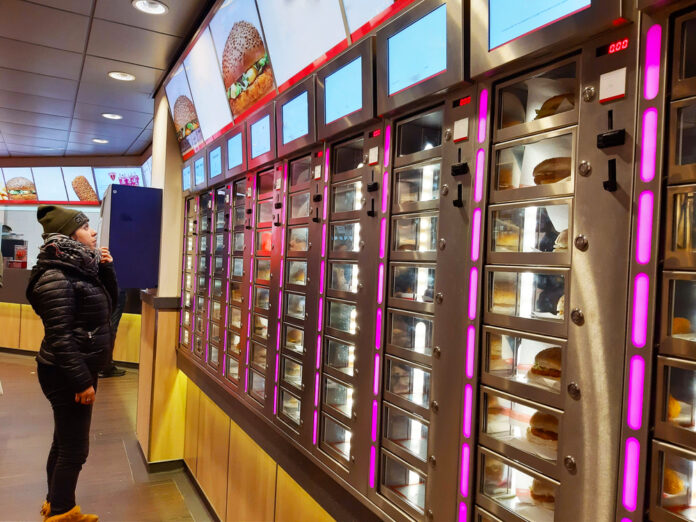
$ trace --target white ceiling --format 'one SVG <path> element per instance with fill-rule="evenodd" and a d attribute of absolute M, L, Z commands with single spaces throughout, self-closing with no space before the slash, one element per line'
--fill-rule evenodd
<path fill-rule="evenodd" d="M 130 0 L 0 0 L 0 157 L 15 156 L 139 155 L 152 141 L 153 93 L 184 41 L 190 34 L 210 0 L 162 0 L 169 8 L 168 13 L 159 16 L 144 14 L 132 7 Z M 108 77 L 107 73 L 114 70 L 131 73 L 137 77 L 134 82 L 119 82 Z M 119 113 L 123 120 L 106 120 L 101 113 Z M 109 144 L 94 144 L 92 138 L 108 139 Z"/>

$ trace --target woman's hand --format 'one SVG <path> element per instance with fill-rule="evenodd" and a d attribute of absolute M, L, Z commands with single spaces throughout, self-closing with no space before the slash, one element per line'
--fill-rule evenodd
<path fill-rule="evenodd" d="M 75 402 L 86 405 L 92 405 L 95 401 L 95 397 L 96 393 L 94 388 L 95 387 L 91 386 L 84 391 L 75 394 Z"/>
<path fill-rule="evenodd" d="M 101 256 L 100 263 L 106 263 L 113 262 L 113 259 L 109 251 L 108 247 L 101 247 L 100 250 Z"/>

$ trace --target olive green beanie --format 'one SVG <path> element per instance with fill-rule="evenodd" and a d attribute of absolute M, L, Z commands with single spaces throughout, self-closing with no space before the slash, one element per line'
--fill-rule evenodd
<path fill-rule="evenodd" d="M 55 205 L 39 205 L 37 211 L 37 218 L 43 227 L 45 234 L 58 233 L 68 236 L 72 235 L 76 230 L 89 221 L 88 217 L 82 212 Z"/>

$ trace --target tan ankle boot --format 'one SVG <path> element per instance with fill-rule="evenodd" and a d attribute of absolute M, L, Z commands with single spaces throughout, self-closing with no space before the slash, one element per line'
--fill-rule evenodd
<path fill-rule="evenodd" d="M 50 511 L 51 513 L 50 504 L 47 500 L 45 500 L 42 506 L 40 513 L 43 518 L 44 521 L 48 518 L 50 517 Z"/>
<path fill-rule="evenodd" d="M 47 522 L 98 522 L 99 518 L 97 515 L 91 514 L 82 514 L 81 511 L 80 506 L 75 506 L 69 511 L 65 513 L 57 515 L 51 516 L 44 521 Z"/>

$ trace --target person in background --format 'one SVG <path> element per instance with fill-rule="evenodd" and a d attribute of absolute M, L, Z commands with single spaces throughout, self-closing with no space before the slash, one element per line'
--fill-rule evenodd
<path fill-rule="evenodd" d="M 114 340 L 116 337 L 118 328 L 125 306 L 127 293 L 124 289 L 120 289 L 117 302 L 111 317 L 111 321 L 114 333 Z M 112 348 L 111 355 L 109 364 L 104 369 L 99 372 L 99 377 L 101 378 L 116 377 L 125 375 L 126 371 L 116 366 L 113 360 L 113 346 Z"/>
<path fill-rule="evenodd" d="M 53 410 L 54 424 L 53 440 L 46 464 L 48 493 L 41 512 L 45 520 L 51 522 L 96 522 L 98 515 L 84 514 L 74 500 L 78 477 L 89 451 L 89 436 L 93 405 L 96 397 L 98 373 L 108 363 L 114 339 L 110 317 L 118 296 L 118 288 L 112 258 L 107 248 L 97 249 L 97 233 L 90 228 L 87 216 L 81 212 L 53 205 L 39 205 L 36 217 L 43 227 L 45 243 L 41 247 L 26 290 L 27 298 L 43 322 L 45 333 L 37 358 L 37 372 L 40 385 Z"/>

